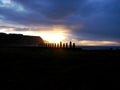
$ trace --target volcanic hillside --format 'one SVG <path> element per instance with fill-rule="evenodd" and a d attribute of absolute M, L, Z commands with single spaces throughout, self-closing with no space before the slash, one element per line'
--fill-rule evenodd
<path fill-rule="evenodd" d="M 31 36 L 19 34 L 12 34 L 0 33 L 0 46 L 37 46 L 35 45 L 43 44 L 44 43 L 43 39 L 39 36 Z"/>

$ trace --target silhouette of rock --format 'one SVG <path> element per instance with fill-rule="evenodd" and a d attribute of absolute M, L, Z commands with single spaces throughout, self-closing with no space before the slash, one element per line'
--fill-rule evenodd
<path fill-rule="evenodd" d="M 44 40 L 39 36 L 31 36 L 19 34 L 12 34 L 0 33 L 0 46 L 36 46 L 40 44 L 43 44 L 44 42 Z"/>

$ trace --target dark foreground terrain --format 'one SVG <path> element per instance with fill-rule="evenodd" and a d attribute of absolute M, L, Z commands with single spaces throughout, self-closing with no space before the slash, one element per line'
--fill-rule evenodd
<path fill-rule="evenodd" d="M 111 89 L 115 90 L 120 88 L 120 51 L 114 51 L 110 50 L 102 51 L 90 51 L 63 49 L 52 49 L 32 48 L 0 48 L 0 76 L 0 82 L 1 82 L 0 86 L 1 90 L 9 89 L 14 90 L 37 90 L 35 89 L 42 90 L 103 90 L 103 89 L 107 90 Z"/>

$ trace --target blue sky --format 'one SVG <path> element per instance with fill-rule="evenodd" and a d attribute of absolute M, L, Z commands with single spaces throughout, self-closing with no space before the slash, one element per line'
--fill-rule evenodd
<path fill-rule="evenodd" d="M 71 40 L 78 43 L 80 45 L 120 45 L 120 0 L 0 0 L 0 32 L 11 33 L 18 33 L 34 35 L 39 35 L 39 33 L 43 32 L 47 32 L 51 31 L 56 30 L 58 33 L 62 31 L 66 36 L 66 40 Z"/>

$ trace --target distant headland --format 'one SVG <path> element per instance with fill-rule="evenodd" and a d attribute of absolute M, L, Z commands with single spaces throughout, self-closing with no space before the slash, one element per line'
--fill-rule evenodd
<path fill-rule="evenodd" d="M 44 40 L 39 36 L 33 36 L 18 34 L 12 34 L 0 33 L 0 46 L 36 46 L 40 44 L 43 44 L 44 42 Z"/>

